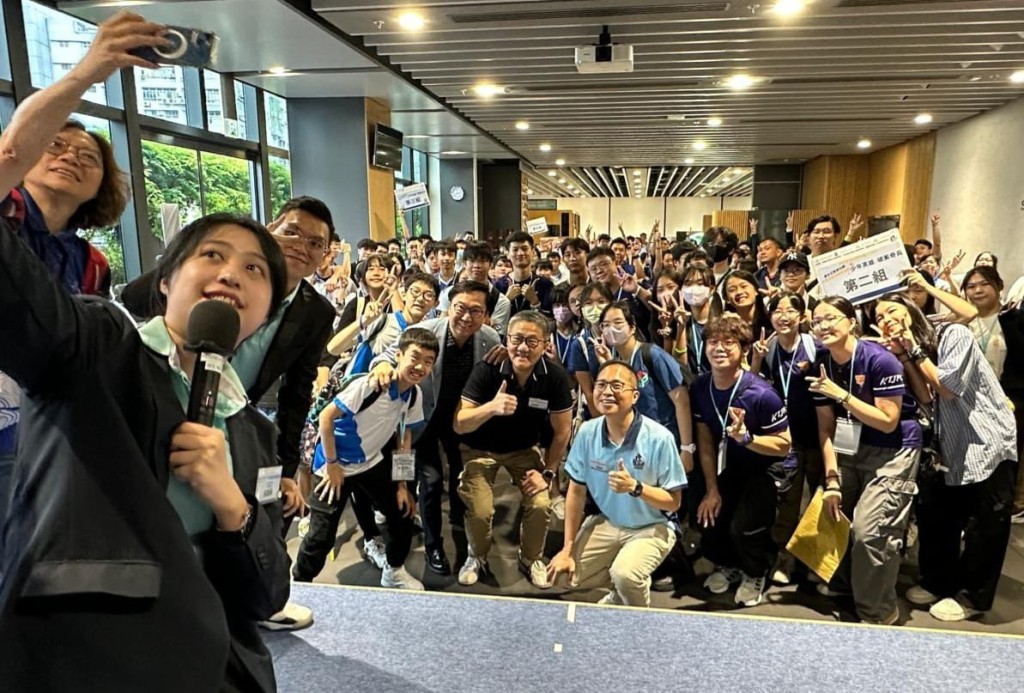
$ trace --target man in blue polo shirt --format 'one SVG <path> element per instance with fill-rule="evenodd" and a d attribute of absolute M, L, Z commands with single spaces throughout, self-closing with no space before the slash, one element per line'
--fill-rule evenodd
<path fill-rule="evenodd" d="M 665 427 L 635 412 L 639 382 L 629 363 L 610 359 L 599 368 L 594 383 L 594 398 L 599 417 L 583 424 L 572 446 L 565 468 L 570 480 L 566 503 L 563 549 L 548 563 L 549 578 L 553 581 L 560 572 L 567 572 L 573 588 L 588 589 L 610 586 L 610 592 L 600 603 L 649 607 L 651 575 L 675 544 L 675 536 L 664 513 L 678 510 L 686 478 L 673 436 Z M 601 512 L 582 520 L 588 490 Z"/>

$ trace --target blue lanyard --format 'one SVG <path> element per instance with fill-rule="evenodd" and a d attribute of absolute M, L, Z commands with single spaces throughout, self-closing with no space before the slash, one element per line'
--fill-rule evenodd
<path fill-rule="evenodd" d="M 855 360 L 858 343 L 856 339 L 852 351 L 850 362 L 849 386 L 848 391 L 852 397 L 854 381 Z M 829 377 L 834 381 L 833 369 L 834 363 L 831 353 L 829 356 Z M 851 415 L 847 413 L 846 415 L 848 419 Z"/>
<path fill-rule="evenodd" d="M 723 436 L 725 435 L 725 430 L 727 426 L 730 409 L 737 392 L 738 388 L 742 381 L 743 375 L 742 370 L 739 377 L 733 388 L 728 401 L 724 416 L 719 412 L 714 397 L 712 380 L 709 377 L 709 395 L 711 398 L 711 402 L 717 416 L 722 426 Z"/>
<path fill-rule="evenodd" d="M 560 362 L 565 365 L 569 349 L 571 348 L 573 337 L 565 338 L 565 347 L 563 350 L 560 345 L 563 339 L 561 335 L 556 331 L 554 335 L 556 342 L 556 348 L 560 358 Z"/>
<path fill-rule="evenodd" d="M 703 356 L 704 343 L 700 332 L 697 328 L 697 324 L 694 319 L 691 323 L 691 330 L 696 353 L 696 360 L 698 372 L 699 372 Z"/>
<path fill-rule="evenodd" d="M 788 397 L 792 376 L 793 366 L 802 346 L 802 341 L 798 334 L 798 341 L 789 364 L 785 364 L 783 359 L 780 353 L 779 361 L 780 373 L 780 380 L 783 391 L 784 401 L 788 406 Z M 776 349 L 781 352 L 786 351 L 776 342 Z"/>

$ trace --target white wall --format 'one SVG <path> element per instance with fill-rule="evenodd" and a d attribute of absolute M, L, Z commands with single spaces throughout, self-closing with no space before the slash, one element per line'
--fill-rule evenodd
<path fill-rule="evenodd" d="M 1000 108 L 938 131 L 930 210 L 940 212 L 944 256 L 951 259 L 960 248 L 968 255 L 959 271 L 968 269 L 979 252 L 990 250 L 998 256 L 1000 273 L 1008 286 L 1024 272 L 1024 245 L 1021 241 L 1024 227 L 1024 97 Z"/>
<path fill-rule="evenodd" d="M 616 232 L 620 221 L 628 234 L 636 235 L 642 232 L 649 232 L 656 220 L 660 222 L 662 230 L 674 235 L 678 231 L 702 231 L 703 216 L 719 209 L 745 210 L 751 207 L 751 197 L 704 198 L 695 197 L 677 198 L 646 198 L 559 198 L 558 203 L 559 209 L 576 211 L 580 216 L 581 230 L 592 224 L 595 234 Z"/>

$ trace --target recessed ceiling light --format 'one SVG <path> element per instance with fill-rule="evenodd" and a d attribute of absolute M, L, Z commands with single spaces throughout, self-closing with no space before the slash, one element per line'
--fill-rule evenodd
<path fill-rule="evenodd" d="M 864 138 L 857 142 L 857 147 L 861 149 L 866 149 L 872 147 L 872 142 L 868 139 Z"/>
<path fill-rule="evenodd" d="M 425 24 L 423 17 L 416 13 L 412 12 L 407 12 L 402 14 L 398 18 L 398 24 L 403 30 L 410 31 L 416 31 L 422 29 Z"/>
<path fill-rule="evenodd" d="M 549 171 L 548 174 L 549 177 L 554 177 L 558 174 L 554 171 Z"/>
<path fill-rule="evenodd" d="M 722 125 L 722 119 L 717 117 L 711 117 L 713 118 L 708 118 L 706 122 L 707 126 L 712 127 L 718 127 Z"/>
<path fill-rule="evenodd" d="M 564 184 L 566 183 L 566 179 L 564 178 L 559 178 L 558 181 L 560 184 Z"/>
<path fill-rule="evenodd" d="M 444 155 L 452 155 L 450 156 L 459 155 L 463 155 L 467 153 L 463 151 L 454 150 L 450 150 L 448 151 L 442 151 L 441 154 Z"/>
<path fill-rule="evenodd" d="M 683 114 L 673 114 L 667 116 L 667 120 L 674 121 L 686 121 L 687 116 Z"/>
<path fill-rule="evenodd" d="M 566 163 L 564 159 L 558 158 L 555 162 L 557 166 L 564 166 L 565 164 Z"/>
<path fill-rule="evenodd" d="M 641 194 L 637 193 L 636 196 L 637 198 L 641 198 L 642 196 Z"/>
<path fill-rule="evenodd" d="M 518 130 L 524 131 L 530 129 L 530 124 L 526 121 L 517 121 L 514 127 Z"/>
<path fill-rule="evenodd" d="M 979 75 L 974 75 L 969 78 L 969 81 L 973 82 L 977 82 L 982 80 L 982 77 Z"/>
<path fill-rule="evenodd" d="M 740 73 L 731 76 L 724 80 L 723 84 L 729 88 L 735 90 L 743 90 L 748 88 L 761 81 L 760 78 L 756 78 L 744 73 Z"/>
<path fill-rule="evenodd" d="M 693 149 L 700 151 L 707 148 L 707 143 L 701 140 L 697 140 L 692 145 Z"/>
<path fill-rule="evenodd" d="M 641 176 L 642 174 L 642 170 L 637 169 L 633 171 L 633 175 L 636 176 Z"/>
<path fill-rule="evenodd" d="M 915 124 L 923 125 L 931 123 L 933 119 L 932 115 L 927 113 L 923 113 L 916 116 L 914 120 Z"/>
<path fill-rule="evenodd" d="M 530 195 L 534 194 L 532 189 L 527 188 L 527 194 Z"/>
<path fill-rule="evenodd" d="M 550 152 L 552 148 L 550 144 L 546 143 L 542 143 L 539 147 L 540 151 L 545 152 Z"/>
<path fill-rule="evenodd" d="M 727 176 L 721 179 L 722 183 L 728 183 L 731 179 Z"/>
<path fill-rule="evenodd" d="M 281 75 L 285 74 L 290 71 L 286 67 L 282 66 L 273 66 L 267 69 L 270 74 L 275 75 Z"/>
<path fill-rule="evenodd" d="M 695 160 L 692 158 L 686 158 L 683 163 L 687 165 L 689 165 L 693 164 Z"/>
<path fill-rule="evenodd" d="M 576 187 L 572 184 L 570 184 L 566 187 L 570 190 L 574 190 L 575 188 Z"/>
<path fill-rule="evenodd" d="M 473 86 L 472 90 L 476 95 L 482 98 L 491 98 L 497 95 L 505 93 L 505 89 L 501 86 L 488 83 L 484 83 Z"/>
<path fill-rule="evenodd" d="M 1011 74 L 1009 78 L 1012 83 L 1024 83 L 1024 70 L 1020 70 Z"/>
<path fill-rule="evenodd" d="M 803 11 L 806 7 L 804 0 L 776 0 L 775 4 L 768 10 L 777 16 L 793 16 Z"/>

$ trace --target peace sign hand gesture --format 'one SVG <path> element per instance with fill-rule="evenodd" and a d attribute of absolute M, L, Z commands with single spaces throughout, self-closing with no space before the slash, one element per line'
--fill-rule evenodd
<path fill-rule="evenodd" d="M 831 399 L 839 401 L 846 397 L 848 393 L 841 388 L 828 377 L 824 364 L 820 366 L 820 372 L 818 376 L 808 376 L 806 379 L 809 384 L 809 389 L 812 393 L 821 394 Z"/>

